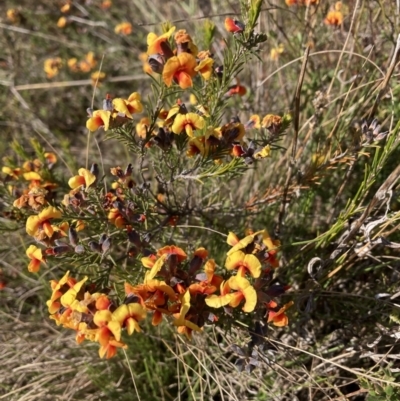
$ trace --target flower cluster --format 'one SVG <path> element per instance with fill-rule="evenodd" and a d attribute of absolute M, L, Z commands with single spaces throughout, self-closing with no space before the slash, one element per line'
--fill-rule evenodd
<path fill-rule="evenodd" d="M 342 1 L 337 1 L 328 13 L 325 19 L 324 20 L 325 24 L 330 25 L 337 26 L 341 26 L 343 22 L 344 19 Z"/>
<path fill-rule="evenodd" d="M 198 156 L 219 163 L 227 156 L 243 158 L 247 163 L 251 163 L 256 159 L 270 156 L 271 145 L 288 126 L 291 118 L 287 115 L 282 116 L 267 115 L 260 124 L 259 116 L 252 116 L 249 122 L 243 125 L 237 117 L 223 125 L 215 125 L 210 96 L 214 96 L 213 88 L 223 85 L 226 89 L 220 94 L 224 100 L 234 96 L 244 96 L 247 91 L 236 77 L 236 84 L 230 85 L 223 71 L 223 66 L 215 66 L 213 55 L 207 50 L 199 51 L 192 38 L 184 29 L 177 30 L 173 25 L 161 35 L 150 32 L 147 38 L 147 51 L 142 60 L 146 63 L 145 70 L 159 76 L 158 82 L 162 91 L 176 84 L 183 92 L 193 87 L 196 92 L 190 94 L 190 105 L 177 99 L 172 107 L 165 104 L 170 95 L 166 94 L 159 108 L 153 113 L 141 118 L 136 124 L 136 133 L 139 139 L 147 148 L 157 146 L 164 151 L 170 150 L 175 141 L 186 145 L 186 157 Z M 86 126 L 91 131 L 95 131 L 101 127 L 106 131 L 121 127 L 133 121 L 133 114 L 143 112 L 140 93 L 134 92 L 127 99 L 119 98 L 112 99 L 109 95 L 104 99 L 102 109 L 88 110 L 89 116 Z M 234 35 L 239 44 L 246 27 L 242 22 L 228 18 L 224 21 L 226 29 Z M 254 46 L 255 37 L 249 35 L 249 46 Z M 198 101 L 197 96 L 199 88 L 204 89 Z M 247 131 L 255 133 L 253 138 L 248 137 Z M 172 37 L 174 46 L 170 45 Z M 256 40 L 263 41 L 261 36 Z"/>
<path fill-rule="evenodd" d="M 240 240 L 235 234 L 230 233 L 227 241 L 232 247 L 227 253 L 227 257 L 225 263 L 225 268 L 230 272 L 235 271 L 237 275 L 232 275 L 229 279 L 221 283 L 220 288 L 220 295 L 213 295 L 205 299 L 206 304 L 214 308 L 228 307 L 235 308 L 244 301 L 242 310 L 248 313 L 254 311 L 256 307 L 268 307 L 268 311 L 273 310 L 270 306 L 273 297 L 281 295 L 290 287 L 278 285 L 270 285 L 273 274 L 273 269 L 278 267 L 277 250 L 279 246 L 279 241 L 273 241 L 265 229 L 249 235 Z M 277 325 L 277 320 L 271 317 L 269 312 L 269 321 L 273 321 Z"/>
<path fill-rule="evenodd" d="M 270 144 L 285 130 L 290 122 L 290 117 L 287 113 L 283 116 L 268 114 L 262 119 L 257 115 L 252 115 L 247 123 L 243 124 L 237 118 L 227 124 L 216 127 L 209 126 L 207 121 L 210 116 L 205 106 L 196 106 L 195 111 L 189 111 L 184 103 L 179 100 L 170 110 L 163 109 L 159 112 L 156 124 L 157 128 L 150 131 L 150 117 L 143 117 L 136 125 L 136 133 L 138 137 L 146 142 L 146 147 L 157 146 L 165 151 L 170 149 L 177 136 L 184 134 L 188 138 L 186 156 L 191 157 L 199 155 L 205 158 L 218 159 L 226 155 L 245 158 L 250 162 L 255 159 L 270 156 L 271 148 Z M 126 99 L 106 97 L 102 110 L 89 111 L 90 116 L 86 125 L 90 131 L 94 131 L 101 127 L 106 131 L 123 125 L 133 120 L 133 114 L 142 112 L 141 95 L 135 92 Z M 256 142 L 249 137 L 250 144 L 245 142 L 245 133 L 253 130 L 269 132 L 269 138 Z M 241 87 L 236 85 L 232 88 Z"/>
<path fill-rule="evenodd" d="M 51 175 L 51 169 L 58 159 L 54 153 L 44 152 L 41 159 L 37 158 L 33 160 L 26 160 L 21 167 L 14 166 L 3 166 L 2 171 L 5 175 L 5 181 L 7 184 L 9 193 L 13 195 L 16 199 L 12 206 L 19 208 L 28 207 L 36 211 L 47 205 L 52 198 L 57 185 L 54 181 Z"/>
<path fill-rule="evenodd" d="M 117 348 L 127 348 L 126 344 L 121 341 L 121 332 L 124 327 L 129 335 L 136 331 L 141 332 L 138 322 L 142 320 L 146 317 L 146 311 L 143 306 L 136 302 L 127 302 L 116 307 L 112 300 L 105 293 L 99 292 L 91 292 L 90 286 L 86 284 L 88 278 L 86 277 L 79 281 L 69 276 L 69 271 L 59 281 L 51 280 L 52 295 L 47 304 L 51 319 L 55 320 L 56 324 L 76 331 L 76 342 L 81 343 L 84 339 L 100 343 L 99 356 L 110 358 L 116 354 Z"/>
<path fill-rule="evenodd" d="M 123 22 L 117 25 L 116 26 L 114 30 L 116 34 L 125 35 L 123 36 L 130 35 L 132 32 L 132 25 L 128 22 Z"/>
<path fill-rule="evenodd" d="M 95 131 L 100 127 L 104 127 L 104 131 L 111 128 L 115 128 L 122 125 L 133 118 L 132 114 L 141 113 L 143 109 L 143 106 L 141 102 L 141 95 L 134 91 L 127 99 L 119 98 L 112 99 L 108 97 L 104 100 L 103 109 L 93 111 L 89 110 L 90 117 L 86 124 L 87 128 L 91 131 Z"/>
<path fill-rule="evenodd" d="M 344 19 L 342 1 L 337 1 L 328 13 L 323 22 L 327 25 L 338 26 L 342 25 Z M 291 6 L 304 6 L 308 7 L 312 6 L 316 6 L 319 4 L 319 0 L 285 0 L 286 5 Z M 277 54 L 274 51 L 275 58 Z"/>
<path fill-rule="evenodd" d="M 156 326 L 165 320 L 190 339 L 193 332 L 201 332 L 207 324 L 233 325 L 238 316 L 244 313 L 245 319 L 280 326 L 288 325 L 287 310 L 292 304 L 281 304 L 279 298 L 290 287 L 276 282 L 275 270 L 279 265 L 278 255 L 279 241 L 273 240 L 265 230 L 250 233 L 241 239 L 231 232 L 226 239 L 231 248 L 225 255 L 209 256 L 206 246 L 182 248 L 176 245 L 178 224 L 185 218 L 189 224 L 204 217 L 203 212 L 189 205 L 193 194 L 190 179 L 198 181 L 230 173 L 229 169 L 245 170 L 247 166 L 270 156 L 290 123 L 290 115 L 252 114 L 244 124 L 237 116 L 222 122 L 226 108 L 249 93 L 237 77 L 243 65 L 266 39 L 265 35 L 255 33 L 254 29 L 261 7 L 261 0 L 252 0 L 244 22 L 226 17 L 225 28 L 230 34 L 233 51 L 225 41 L 226 56 L 219 66 L 209 50 L 214 30 L 213 23 L 208 23 L 205 50 L 200 50 L 185 29 L 166 26 L 162 34 L 149 33 L 147 37 L 146 68 L 152 79 L 153 96 L 144 98 L 136 91 L 125 97 L 106 96 L 100 109 L 88 109 L 87 129 L 92 133 L 102 127 L 109 139 L 118 139 L 137 158 L 125 168 L 116 165 L 110 169 L 112 179 L 107 173 L 100 174 L 97 163 L 88 168 L 82 167 L 64 179 L 65 173 L 58 178 L 51 169 L 57 160 L 54 154 L 46 152 L 37 143 L 34 147 L 38 158 L 30 160 L 21 145 L 14 145 L 15 152 L 26 161 L 21 167 L 11 162 L 3 168 L 9 197 L 20 222 L 24 218 L 26 235 L 30 236 L 26 251 L 29 272 L 37 273 L 43 265 L 51 265 L 55 259 L 65 274 L 60 280 L 51 280 L 52 295 L 47 303 L 50 316 L 56 324 L 75 331 L 77 343 L 87 340 L 99 343 L 99 356 L 111 358 L 119 348 L 127 348 L 122 336 L 142 331 L 145 318 L 150 314 L 152 325 Z M 72 72 L 90 72 L 97 64 L 94 52 L 90 52 L 81 59 L 73 58 L 65 63 Z M 45 62 L 45 71 L 49 78 L 56 76 L 65 61 L 55 57 Z M 60 27 L 73 20 L 70 15 L 72 2 L 66 0 L 61 9 Z M 129 35 L 132 28 L 129 23 L 121 23 L 114 31 L 121 35 Z M 101 80 L 101 75 L 96 72 L 92 79 Z M 148 179 L 145 175 L 146 169 L 153 169 Z"/>
<path fill-rule="evenodd" d="M 60 72 L 61 68 L 66 65 L 71 73 L 88 73 L 92 71 L 97 65 L 97 61 L 94 52 L 88 52 L 85 56 L 80 59 L 74 57 L 64 60 L 59 57 L 48 58 L 44 60 L 43 69 L 46 74 L 47 78 L 51 79 L 57 76 Z"/>
<path fill-rule="evenodd" d="M 102 292 L 94 292 L 94 288 L 87 283 L 87 276 L 79 281 L 69 276 L 69 272 L 59 281 L 51 280 L 52 296 L 47 302 L 51 318 L 59 325 L 76 331 L 76 339 L 79 344 L 85 339 L 100 343 L 99 356 L 109 358 L 116 354 L 116 348 L 126 348 L 126 344 L 121 340 L 121 334 L 124 329 L 128 335 L 141 331 L 139 324 L 148 314 L 152 315 L 152 326 L 160 325 L 164 317 L 168 318 L 179 333 L 184 334 L 190 339 L 193 331 L 201 332 L 206 323 L 211 324 L 218 322 L 221 315 L 232 316 L 235 308 L 243 303 L 242 312 L 249 313 L 259 310 L 264 311 L 265 323 L 270 322 L 277 326 L 284 326 L 288 324 L 288 318 L 285 312 L 292 304 L 291 302 L 279 308 L 276 298 L 285 293 L 289 286 L 271 283 L 274 269 L 279 265 L 277 254 L 279 242 L 272 240 L 266 231 L 262 230 L 240 239 L 234 234 L 230 233 L 227 241 L 232 247 L 226 254 L 225 269 L 221 274 L 216 274 L 217 264 L 203 247 L 196 249 L 190 260 L 182 248 L 173 245 L 165 246 L 141 259 L 142 264 L 147 270 L 142 283 L 134 285 L 128 282 L 124 283 L 125 301 L 120 305 L 107 294 Z M 39 263 L 41 255 L 37 254 L 35 263 Z"/>

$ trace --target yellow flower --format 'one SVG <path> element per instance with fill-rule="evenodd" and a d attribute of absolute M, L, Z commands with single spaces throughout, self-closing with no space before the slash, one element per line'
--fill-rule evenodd
<path fill-rule="evenodd" d="M 195 69 L 195 71 L 199 72 L 202 76 L 204 80 L 209 80 L 211 76 L 213 69 L 214 60 L 210 58 L 205 58 L 207 59 L 203 59 Z"/>
<path fill-rule="evenodd" d="M 162 75 L 165 84 L 169 87 L 172 85 L 172 81 L 176 82 L 182 89 L 186 89 L 193 85 L 192 79 L 196 74 L 195 69 L 197 65 L 196 60 L 194 56 L 188 53 L 182 53 L 177 56 L 171 57 L 166 63 L 164 67 Z"/>
<path fill-rule="evenodd" d="M 157 54 L 163 54 L 163 49 L 162 51 L 161 44 L 164 42 L 168 41 L 168 40 L 174 32 L 176 27 L 172 27 L 165 33 L 159 36 L 152 32 L 149 33 L 147 37 L 147 42 L 148 48 L 147 53 L 148 55 Z"/>
<path fill-rule="evenodd" d="M 13 24 L 18 24 L 21 20 L 21 16 L 19 11 L 15 9 L 8 9 L 6 15 L 8 20 Z"/>
<path fill-rule="evenodd" d="M 205 124 L 204 118 L 195 113 L 190 113 L 182 114 L 178 113 L 170 130 L 176 134 L 181 134 L 184 130 L 189 137 L 194 137 L 193 131 L 197 129 L 202 129 Z"/>
<path fill-rule="evenodd" d="M 147 129 L 150 125 L 150 121 L 148 117 L 143 117 L 136 125 L 136 132 L 139 137 L 143 139 L 146 139 Z"/>
<path fill-rule="evenodd" d="M 245 130 L 252 129 L 260 129 L 261 127 L 260 120 L 260 116 L 256 114 L 255 114 L 250 117 L 250 118 L 245 124 L 244 126 Z"/>
<path fill-rule="evenodd" d="M 242 309 L 244 312 L 248 313 L 253 311 L 257 303 L 257 294 L 254 288 L 247 279 L 243 278 L 239 276 L 232 276 L 229 280 L 229 285 L 231 289 L 236 291 L 229 305 L 234 308 L 240 304 L 242 300 L 245 300 L 245 303 Z"/>
<path fill-rule="evenodd" d="M 186 253 L 180 248 L 173 245 L 169 246 L 166 246 L 162 248 L 157 251 L 157 255 L 159 258 L 153 262 L 150 258 L 142 258 L 142 262 L 145 267 L 149 266 L 152 269 L 146 273 L 144 282 L 146 283 L 153 279 L 157 276 L 158 272 L 162 269 L 165 261 L 173 254 L 178 264 L 187 258 Z"/>
<path fill-rule="evenodd" d="M 40 181 L 42 180 L 41 176 L 37 172 L 31 171 L 23 174 L 24 179 L 28 181 Z"/>
<path fill-rule="evenodd" d="M 114 30 L 116 34 L 126 35 L 130 35 L 132 32 L 132 25 L 128 22 L 122 22 L 116 26 Z"/>
<path fill-rule="evenodd" d="M 60 10 L 62 13 L 66 13 L 70 11 L 71 5 L 70 1 L 68 0 L 60 9 Z"/>
<path fill-rule="evenodd" d="M 67 18 L 63 16 L 61 17 L 60 17 L 57 23 L 57 27 L 62 28 L 64 28 L 66 26 L 67 22 Z"/>
<path fill-rule="evenodd" d="M 238 306 L 245 299 L 245 303 L 242 309 L 244 312 L 248 313 L 253 311 L 257 303 L 257 292 L 247 279 L 239 276 L 233 276 L 227 281 L 222 283 L 220 289 L 221 295 L 211 295 L 206 298 L 205 301 L 208 306 L 215 308 L 219 308 L 228 305 L 234 308 Z M 229 292 L 233 290 L 236 292 Z"/>
<path fill-rule="evenodd" d="M 69 69 L 73 72 L 75 72 L 79 71 L 78 62 L 77 58 L 71 58 L 67 60 L 67 65 Z"/>
<path fill-rule="evenodd" d="M 269 157 L 271 153 L 271 150 L 270 145 L 266 145 L 261 149 L 260 150 L 255 152 L 253 156 L 255 159 L 259 159 Z"/>
<path fill-rule="evenodd" d="M 76 298 L 81 289 L 88 278 L 86 275 L 83 279 L 75 284 L 70 288 L 62 295 L 60 299 L 61 303 L 62 306 L 66 308 L 70 308 L 73 310 L 78 310 L 80 306 L 81 306 L 79 302 Z"/>
<path fill-rule="evenodd" d="M 77 187 L 84 186 L 86 188 L 90 187 L 96 180 L 96 176 L 93 174 L 88 170 L 84 168 L 80 168 L 78 171 L 78 175 L 73 177 L 69 179 L 68 184 L 72 189 L 79 188 Z"/>
<path fill-rule="evenodd" d="M 109 128 L 111 116 L 111 112 L 107 110 L 97 110 L 95 111 L 94 111 L 92 116 L 88 119 L 86 123 L 86 127 L 92 132 L 95 131 L 102 126 L 103 126 L 106 132 Z"/>
<path fill-rule="evenodd" d="M 282 54 L 284 50 L 284 46 L 283 44 L 279 44 L 278 46 L 272 49 L 271 48 L 270 55 L 271 60 L 276 61 L 279 59 L 280 54 Z"/>
<path fill-rule="evenodd" d="M 36 273 L 40 270 L 40 263 L 45 262 L 42 252 L 42 250 L 34 245 L 30 245 L 28 249 L 26 250 L 26 254 L 31 261 L 30 262 L 28 266 L 28 268 L 29 272 Z"/>
<path fill-rule="evenodd" d="M 240 240 L 239 239 L 233 232 L 229 232 L 228 238 L 227 239 L 227 243 L 233 247 L 227 252 L 227 256 L 228 256 L 236 252 L 245 248 L 249 245 L 254 242 L 256 236 L 263 232 L 263 230 L 261 230 L 247 236 Z"/>
<path fill-rule="evenodd" d="M 252 277 L 257 278 L 261 275 L 261 264 L 259 260 L 255 255 L 251 254 L 246 254 L 240 250 L 239 250 L 227 256 L 225 264 L 226 270 L 231 270 L 238 269 L 238 276 L 244 277 L 247 271 L 250 273 Z"/>
<path fill-rule="evenodd" d="M 140 93 L 134 92 L 127 99 L 117 98 L 113 99 L 112 103 L 114 110 L 125 115 L 127 117 L 131 119 L 133 118 L 132 114 L 141 113 L 143 109 L 143 106 L 141 102 L 141 98 Z"/>
<path fill-rule="evenodd" d="M 44 155 L 45 158 L 47 163 L 50 165 L 52 165 L 56 163 L 57 161 L 57 157 L 54 153 L 50 152 L 45 152 Z"/>
<path fill-rule="evenodd" d="M 180 313 L 175 315 L 176 318 L 173 323 L 175 327 L 176 326 L 180 327 L 184 326 L 190 329 L 190 330 L 201 331 L 200 327 L 189 320 L 186 319 L 186 315 L 187 315 L 191 306 L 190 301 L 190 291 L 188 290 L 180 297 L 181 303 Z"/>
<path fill-rule="evenodd" d="M 272 322 L 275 326 L 280 327 L 287 326 L 288 324 L 288 318 L 286 314 L 286 310 L 290 308 L 294 303 L 293 301 L 290 301 L 277 311 L 271 310 L 268 311 L 268 318 L 267 323 Z M 272 301 L 268 304 L 272 304 L 272 306 L 275 306 L 275 303 L 276 302 Z M 269 307 L 269 305 L 266 306 Z"/>
<path fill-rule="evenodd" d="M 105 10 L 111 7 L 112 5 L 112 1 L 110 0 L 103 0 L 100 6 L 101 9 Z"/>
<path fill-rule="evenodd" d="M 237 142 L 242 140 L 245 134 L 245 129 L 243 124 L 239 123 L 226 123 L 221 129 L 221 135 L 227 143 L 231 143 L 235 141 Z"/>
<path fill-rule="evenodd" d="M 151 66 L 148 61 L 148 57 L 147 53 L 143 53 L 145 52 L 141 53 L 140 52 L 139 59 L 143 64 L 143 71 L 148 74 L 152 74 L 153 72 Z"/>
<path fill-rule="evenodd" d="M 325 19 L 324 20 L 325 24 L 330 25 L 338 26 L 342 24 L 343 22 L 343 17 L 344 19 L 342 12 L 337 10 L 331 10 L 333 11 L 329 11 Z"/>
<path fill-rule="evenodd" d="M 94 52 L 91 51 L 86 54 L 84 59 L 78 63 L 78 69 L 82 72 L 88 72 L 92 70 L 97 64 L 97 61 L 96 61 Z"/>
<path fill-rule="evenodd" d="M 111 311 L 106 309 L 107 310 L 98 310 L 94 315 L 93 320 L 94 324 L 100 328 L 105 327 L 111 332 L 115 339 L 115 340 L 120 341 L 121 337 L 121 328 L 122 328 L 120 323 L 113 319 L 113 315 Z M 101 339 L 99 342 L 102 343 Z M 123 305 L 126 306 L 128 305 Z"/>
<path fill-rule="evenodd" d="M 205 146 L 205 136 L 202 136 L 198 137 L 194 137 L 189 140 L 188 145 L 188 149 L 186 153 L 187 157 L 192 157 L 198 154 L 202 154 L 200 155 L 205 156 L 207 155 L 207 149 Z"/>
<path fill-rule="evenodd" d="M 141 102 L 141 95 L 137 92 L 132 92 L 126 101 L 126 105 L 130 113 L 134 114 L 143 112 L 143 106 Z"/>
<path fill-rule="evenodd" d="M 118 209 L 119 208 L 111 208 L 108 214 L 108 218 L 110 222 L 110 223 L 114 224 L 117 228 L 124 228 L 127 224 L 127 222 L 124 217 Z"/>
<path fill-rule="evenodd" d="M 185 29 L 182 29 L 177 31 L 174 37 L 175 42 L 177 46 L 177 53 L 178 55 L 183 52 L 187 52 L 191 54 L 196 57 L 198 53 L 198 49 L 196 45 L 195 46 L 192 40 L 192 39 Z"/>
<path fill-rule="evenodd" d="M 138 322 L 146 318 L 147 312 L 143 306 L 138 303 L 122 304 L 112 313 L 112 319 L 117 322 L 121 326 L 126 328 L 128 335 L 132 335 L 134 331 L 141 332 L 141 329 Z"/>
<path fill-rule="evenodd" d="M 189 100 L 190 104 L 194 106 L 197 105 L 198 101 L 196 97 L 192 92 L 189 97 Z"/>
<path fill-rule="evenodd" d="M 62 61 L 61 58 L 57 57 L 58 58 L 50 58 L 45 60 L 44 63 L 44 71 L 46 74 L 47 78 L 51 79 L 52 78 L 58 74 L 59 70 L 62 65 Z"/>
<path fill-rule="evenodd" d="M 38 215 L 33 216 L 29 216 L 26 222 L 26 231 L 29 235 L 34 236 L 42 227 L 46 234 L 50 239 L 54 231 L 53 227 L 50 223 L 50 219 L 57 218 L 55 219 L 61 218 L 62 214 L 59 210 L 52 206 L 49 206 L 41 211 Z"/>
<path fill-rule="evenodd" d="M 95 86 L 96 84 L 99 86 L 101 82 L 101 81 L 105 79 L 106 75 L 105 73 L 100 71 L 96 71 L 91 74 L 92 85 Z"/>
<path fill-rule="evenodd" d="M 17 180 L 18 178 L 22 173 L 22 172 L 21 168 L 17 168 L 13 169 L 13 168 L 7 166 L 3 166 L 2 168 L 2 172 L 6 174 L 12 179 Z"/>
<path fill-rule="evenodd" d="M 262 120 L 261 125 L 263 128 L 266 128 L 274 132 L 275 132 L 280 129 L 280 128 L 282 124 L 282 117 L 278 115 L 268 114 L 267 113 Z"/>

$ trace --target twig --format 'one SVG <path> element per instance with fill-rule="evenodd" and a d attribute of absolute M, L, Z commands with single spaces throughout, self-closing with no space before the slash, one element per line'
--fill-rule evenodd
<path fill-rule="evenodd" d="M 83 24 L 91 26 L 96 26 L 94 27 L 100 26 L 105 28 L 109 27 L 106 25 L 108 24 L 103 21 L 92 21 L 82 18 L 74 16 L 69 16 L 68 19 L 70 21 L 74 21 Z"/>
<path fill-rule="evenodd" d="M 293 170 L 295 162 L 296 153 L 298 136 L 299 130 L 300 106 L 300 95 L 305 73 L 310 50 L 310 46 L 308 45 L 303 56 L 303 61 L 297 85 L 293 101 L 294 115 L 294 136 L 292 144 L 292 152 L 291 159 L 288 170 L 287 174 L 287 178 L 284 187 L 283 195 L 278 218 L 278 223 L 275 232 L 276 236 L 279 238 L 285 214 L 286 209 L 286 205 L 288 201 L 287 197 L 290 185 L 291 180 L 293 175 Z"/>
<path fill-rule="evenodd" d="M 329 95 L 332 89 L 334 81 L 338 73 L 338 72 L 343 56 L 344 53 L 350 38 L 352 35 L 352 29 L 354 24 L 357 11 L 360 6 L 360 0 L 357 0 L 354 9 L 348 33 L 346 37 L 346 39 L 341 52 L 334 72 L 333 77 L 330 83 L 330 85 L 327 91 L 327 95 Z"/>
<path fill-rule="evenodd" d="M 7 30 L 38 37 L 42 38 L 46 40 L 54 41 L 60 43 L 61 43 L 67 47 L 72 48 L 81 48 L 85 49 L 86 47 L 78 43 L 62 40 L 59 39 L 53 36 L 43 34 L 43 33 L 34 31 L 19 27 L 0 23 L 0 28 Z"/>
<path fill-rule="evenodd" d="M 326 50 L 315 52 L 310 54 L 309 57 L 318 56 L 323 54 L 336 53 L 340 53 L 347 54 L 349 55 L 358 57 L 363 59 L 371 64 L 384 76 L 384 73 L 380 67 L 375 63 L 367 57 L 361 54 L 356 53 L 351 51 L 341 50 L 336 50 L 332 49 L 330 50 Z M 282 70 L 289 66 L 290 65 L 295 63 L 303 59 L 304 55 L 300 57 L 296 58 L 276 69 L 259 83 L 258 83 L 257 87 L 261 86 L 271 78 Z"/>
<path fill-rule="evenodd" d="M 303 57 L 303 61 L 295 93 L 293 101 L 294 115 L 293 121 L 295 134 L 292 145 L 292 163 L 294 163 L 296 155 L 297 144 L 299 129 L 300 107 L 300 98 L 301 90 L 303 83 L 310 50 L 310 45 L 308 45 L 304 53 Z"/>
<path fill-rule="evenodd" d="M 31 84 L 16 85 L 14 88 L 17 91 L 29 90 L 46 89 L 50 89 L 64 87 L 80 86 L 93 85 L 93 79 L 85 79 L 83 80 L 66 81 L 52 82 L 46 82 Z M 123 82 L 141 80 L 144 78 L 144 74 L 140 74 L 136 75 L 129 75 L 113 77 L 109 77 L 103 81 L 107 82 Z M 6 86 L 12 86 L 11 82 L 4 81 L 0 83 Z"/>

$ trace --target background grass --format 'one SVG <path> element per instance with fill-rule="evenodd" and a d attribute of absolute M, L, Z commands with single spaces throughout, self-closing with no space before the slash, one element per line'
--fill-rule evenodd
<path fill-rule="evenodd" d="M 398 165 L 399 65 L 388 75 L 400 25 L 399 9 L 393 1 L 356 0 L 343 2 L 344 23 L 339 27 L 326 26 L 323 21 L 334 2 L 321 1 L 320 5 L 288 7 L 283 1 L 264 1 L 258 29 L 267 33 L 269 39 L 262 47 L 259 61 L 250 63 L 238 77 L 249 93 L 242 99 L 232 99 L 224 123 L 237 114 L 244 123 L 253 114 L 292 112 L 299 124 L 295 163 L 291 160 L 294 131 L 292 126 L 271 159 L 262 162 L 242 176 L 219 182 L 218 192 L 199 194 L 200 207 L 211 219 L 214 207 L 227 208 L 226 216 L 214 222 L 216 230 L 243 233 L 245 226 L 278 232 L 282 243 L 281 266 L 276 280 L 293 286 L 285 298 L 295 301 L 288 328 L 268 330 L 269 345 L 260 357 L 260 366 L 251 374 L 237 372 L 234 365 L 238 358 L 229 345 L 247 343 L 248 329 L 239 322 L 229 333 L 211 327 L 188 343 L 165 325 L 157 329 L 147 326 L 144 334 L 129 338 L 129 350 L 108 361 L 100 360 L 93 344 L 77 346 L 71 333 L 56 327 L 48 318 L 45 302 L 49 294 L 48 281 L 59 266 L 43 270 L 36 276 L 26 272 L 24 221 L 8 219 L 11 201 L 4 184 L 2 191 L 1 279 L 7 284 L 0 294 L 0 400 L 252 400 L 398 400 L 399 346 L 399 253 L 398 248 L 399 192 L 395 181 L 377 195 L 378 190 Z M 59 179 L 65 181 L 88 159 L 108 167 L 133 162 L 130 153 L 115 141 L 105 141 L 102 132 L 88 138 L 85 125 L 88 106 L 99 107 L 106 93 L 123 97 L 136 90 L 145 98 L 150 92 L 150 80 L 143 71 L 139 54 L 146 51 L 146 33 L 160 30 L 159 25 L 167 20 L 191 33 L 197 44 L 206 17 L 216 25 L 216 36 L 212 48 L 216 60 L 222 61 L 225 16 L 239 16 L 240 6 L 234 1 L 113 1 L 109 10 L 100 9 L 101 1 L 73 1 L 66 28 L 57 28 L 62 1 L 4 1 L 0 6 L 0 94 L 1 156 L 13 156 L 10 145 L 15 138 L 33 156 L 30 140 L 35 137 L 48 151 L 54 149 L 64 162 Z M 389 134 L 386 140 L 363 147 L 360 126 L 376 103 L 375 116 Z M 223 257 L 224 239 L 194 227 L 181 233 L 200 244 L 206 242 L 210 253 Z M 82 59 L 92 50 L 98 63 L 89 73 L 71 73 L 65 63 L 71 57 Z M 306 47 L 310 47 L 298 113 L 292 104 Z M 53 56 L 64 60 L 58 75 L 49 80 L 43 70 L 43 62 Z M 89 75 L 100 67 L 108 77 L 94 90 Z M 114 27 L 125 20 L 133 24 L 132 35 L 115 35 Z M 270 51 L 282 44 L 284 49 L 278 60 L 271 60 Z M 6 11 L 12 8 L 18 12 L 16 21 L 7 20 Z M 356 222 L 363 223 L 355 236 L 348 237 Z M 380 93 L 384 77 L 390 78 L 386 90 Z"/>

